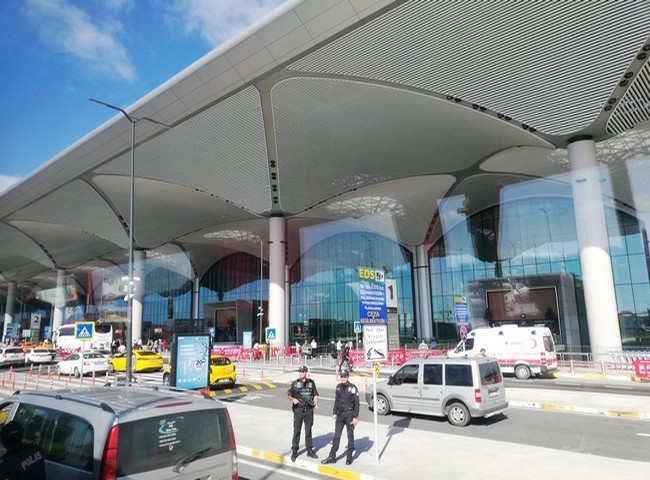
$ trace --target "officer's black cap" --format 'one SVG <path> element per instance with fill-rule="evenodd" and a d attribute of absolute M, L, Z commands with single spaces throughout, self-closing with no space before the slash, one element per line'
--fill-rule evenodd
<path fill-rule="evenodd" d="M 0 439 L 5 447 L 10 447 L 14 446 L 18 444 L 22 441 L 24 432 L 22 425 L 18 421 L 12 420 L 4 425 L 0 431 Z"/>
<path fill-rule="evenodd" d="M 298 368 L 298 372 L 308 372 L 308 367 L 306 365 L 302 365 Z"/>
<path fill-rule="evenodd" d="M 343 377 L 349 377 L 349 371 L 347 370 L 343 370 L 340 372 L 340 376 Z"/>

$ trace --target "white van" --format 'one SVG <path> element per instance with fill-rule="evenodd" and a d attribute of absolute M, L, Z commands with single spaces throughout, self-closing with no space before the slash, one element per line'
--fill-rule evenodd
<path fill-rule="evenodd" d="M 377 414 L 386 416 L 390 411 L 437 416 L 446 416 L 451 424 L 457 426 L 466 426 L 472 418 L 481 417 L 487 418 L 504 412 L 508 406 L 505 389 L 499 365 L 494 358 L 475 357 L 469 358 L 451 358 L 438 356 L 426 359 L 417 359 L 408 361 L 394 374 L 388 380 L 377 382 Z M 373 394 L 371 390 L 365 396 L 370 409 L 374 408 Z"/>
<path fill-rule="evenodd" d="M 486 355 L 497 358 L 503 373 L 514 373 L 515 377 L 522 380 L 530 378 L 531 376 L 553 371 L 557 369 L 558 363 L 551 331 L 546 327 L 530 327 L 505 326 L 494 328 L 479 328 L 470 332 L 465 343 L 461 342 L 452 350 L 447 353 L 450 357 Z"/>

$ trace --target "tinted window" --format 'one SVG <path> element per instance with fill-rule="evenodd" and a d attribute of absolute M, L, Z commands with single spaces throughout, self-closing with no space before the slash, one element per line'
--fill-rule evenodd
<path fill-rule="evenodd" d="M 406 365 L 399 370 L 395 375 L 398 383 L 418 384 L 418 377 L 419 365 Z"/>
<path fill-rule="evenodd" d="M 229 359 L 220 357 L 218 358 L 211 358 L 211 365 L 217 366 L 221 366 L 230 365 L 231 363 Z"/>
<path fill-rule="evenodd" d="M 74 334 L 74 330 L 73 327 L 69 327 L 71 328 L 60 328 L 58 332 L 58 336 L 62 337 L 65 336 L 71 336 Z"/>
<path fill-rule="evenodd" d="M 471 365 L 457 365 L 449 364 L 445 366 L 445 383 L 449 386 L 467 386 L 469 387 L 473 386 Z"/>
<path fill-rule="evenodd" d="M 442 385 L 442 364 L 424 364 L 423 369 L 423 383 L 427 385 Z"/>
<path fill-rule="evenodd" d="M 6 350 L 5 348 L 5 353 L 10 354 L 20 354 L 24 353 L 22 349 L 20 348 L 7 348 Z"/>
<path fill-rule="evenodd" d="M 29 405 L 20 405 L 14 418 L 22 424 L 25 432 L 25 440 L 39 445 L 47 459 L 61 464 L 88 471 L 92 471 L 93 467 L 94 432 L 92 427 L 85 419 L 55 410 Z"/>
<path fill-rule="evenodd" d="M 224 408 L 212 410 L 195 411 L 148 418 L 119 425 L 118 456 L 118 477 L 137 474 L 141 472 L 171 467 L 188 455 L 209 448 L 203 457 L 207 457 L 228 451 L 230 447 L 229 431 Z"/>
<path fill-rule="evenodd" d="M 158 354 L 154 353 L 156 352 L 146 351 L 139 351 L 138 354 L 140 356 L 157 356 Z"/>
<path fill-rule="evenodd" d="M 107 333 L 111 332 L 112 327 L 108 324 L 95 324 L 95 331 L 98 333 Z"/>
<path fill-rule="evenodd" d="M 481 384 L 482 386 L 499 383 L 502 381 L 502 377 L 501 372 L 499 366 L 497 362 L 491 362 L 478 365 L 481 379 Z"/>
<path fill-rule="evenodd" d="M 545 351 L 548 352 L 552 352 L 556 349 L 554 349 L 554 344 L 553 340 L 551 336 L 544 336 L 543 338 Z"/>

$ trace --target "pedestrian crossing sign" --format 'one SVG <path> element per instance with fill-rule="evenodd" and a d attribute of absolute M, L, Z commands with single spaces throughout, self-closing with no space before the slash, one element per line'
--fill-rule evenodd
<path fill-rule="evenodd" d="M 276 340 L 276 328 L 266 328 L 266 340 L 268 341 L 272 341 Z"/>
<path fill-rule="evenodd" d="M 93 340 L 94 336 L 94 326 L 95 326 L 94 322 L 75 322 L 75 330 L 74 328 L 75 335 L 75 339 L 81 341 L 89 341 Z"/>

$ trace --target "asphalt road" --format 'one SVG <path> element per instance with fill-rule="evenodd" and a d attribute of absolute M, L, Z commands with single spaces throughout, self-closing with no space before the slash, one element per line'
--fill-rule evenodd
<path fill-rule="evenodd" d="M 486 419 L 475 419 L 468 427 L 462 428 L 451 426 L 445 418 L 427 417 L 418 415 L 392 414 L 378 419 L 381 424 L 392 426 L 392 430 L 396 439 L 402 429 L 414 429 L 508 442 L 513 445 L 523 444 L 567 451 L 633 460 L 650 460 L 650 422 L 609 417 L 511 408 L 505 414 Z M 286 388 L 280 388 L 245 394 L 219 395 L 220 399 L 226 402 L 242 402 L 271 409 L 290 409 L 289 403 L 286 397 Z M 317 413 L 314 430 L 327 432 L 332 428 L 331 411 L 333 403 L 333 390 L 319 387 L 321 408 Z M 360 420 L 364 422 L 373 422 L 373 417 L 366 404 L 362 400 Z M 287 425 L 286 445 L 290 443 L 291 426 Z"/>

